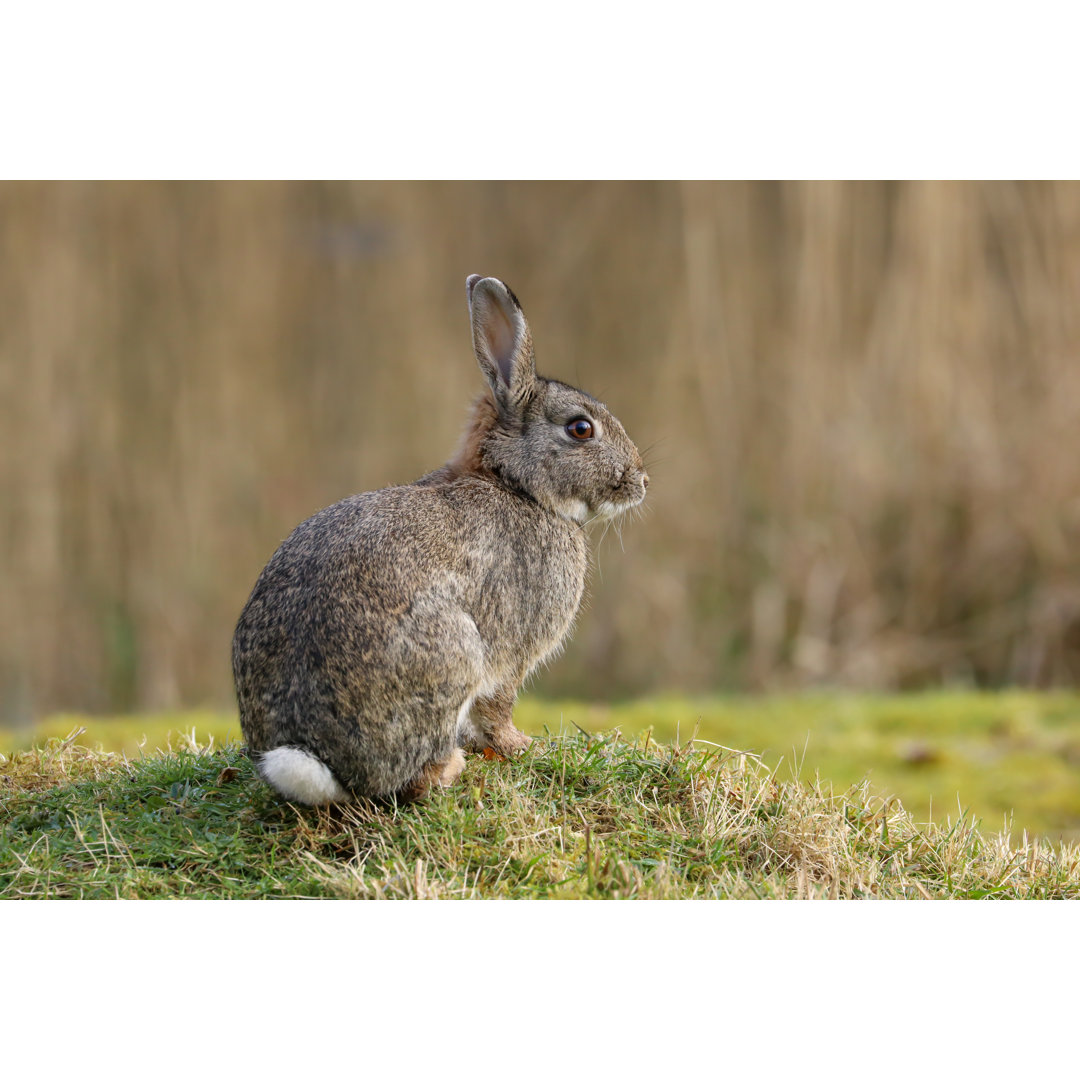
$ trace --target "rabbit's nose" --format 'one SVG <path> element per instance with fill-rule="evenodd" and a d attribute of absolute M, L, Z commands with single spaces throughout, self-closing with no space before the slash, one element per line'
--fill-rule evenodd
<path fill-rule="evenodd" d="M 649 485 L 649 478 L 648 474 L 643 472 L 642 475 L 642 483 L 644 488 L 647 489 Z"/>

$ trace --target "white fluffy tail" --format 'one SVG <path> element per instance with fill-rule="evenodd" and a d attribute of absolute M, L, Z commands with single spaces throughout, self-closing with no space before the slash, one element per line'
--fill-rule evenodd
<path fill-rule="evenodd" d="M 257 764 L 257 770 L 266 782 L 288 800 L 313 805 L 349 801 L 350 795 L 337 781 L 325 764 L 304 750 L 291 747 L 281 747 L 263 753 Z"/>

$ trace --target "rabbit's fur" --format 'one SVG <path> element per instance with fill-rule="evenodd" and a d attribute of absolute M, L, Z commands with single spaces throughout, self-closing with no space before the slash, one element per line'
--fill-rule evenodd
<path fill-rule="evenodd" d="M 530 742 L 512 723 L 513 703 L 526 675 L 564 643 L 582 599 L 586 570 L 585 521 L 612 516 L 642 501 L 648 481 L 639 452 L 603 403 L 565 384 L 536 376 L 531 335 L 517 299 L 501 281 L 473 274 L 466 281 L 474 348 L 490 391 L 479 399 L 461 445 L 451 462 L 412 484 L 349 497 L 301 523 L 270 558 L 241 614 L 233 642 L 233 665 L 244 736 L 263 779 L 288 799 L 309 803 L 343 801 L 355 796 L 408 799 L 420 796 L 433 784 L 450 784 L 465 765 L 461 747 L 513 753 Z M 567 426 L 584 418 L 593 426 L 593 438 L 576 439 Z"/>

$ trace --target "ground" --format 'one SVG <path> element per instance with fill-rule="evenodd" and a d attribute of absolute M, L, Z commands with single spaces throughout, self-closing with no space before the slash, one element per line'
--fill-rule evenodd
<path fill-rule="evenodd" d="M 757 755 L 700 741 L 681 724 L 692 703 L 637 705 L 677 722 L 680 736 L 657 741 L 659 724 L 641 734 L 580 732 L 570 720 L 635 716 L 633 705 L 610 711 L 533 702 L 522 709 L 522 720 L 539 735 L 525 754 L 512 760 L 472 755 L 460 783 L 410 807 L 358 805 L 329 810 L 294 807 L 282 802 L 257 779 L 239 742 L 194 738 L 173 737 L 171 748 L 114 753 L 58 738 L 37 749 L 9 753 L 0 763 L 0 897 L 568 897 L 653 898 L 766 897 L 1080 897 L 1080 848 L 1029 836 L 1000 834 L 968 813 L 935 813 L 932 824 L 865 778 L 850 787 L 807 776 L 805 762 L 797 779 Z M 862 716 L 872 741 L 882 740 L 902 711 L 899 698 L 839 711 L 843 719 Z M 954 755 L 962 726 L 955 717 L 941 738 L 910 758 Z M 1041 700 L 1034 716 L 1049 730 L 1071 730 L 1059 714 L 1066 700 Z M 999 698 L 995 714 L 1006 722 L 1036 707 L 1030 700 Z M 737 715 L 744 705 L 727 703 L 704 716 Z M 833 716 L 840 706 L 819 698 L 812 709 Z M 904 706 L 914 718 L 931 707 L 927 699 Z M 909 760 L 917 776 L 933 761 Z M 534 710 L 545 715 L 548 732 L 536 727 Z"/>

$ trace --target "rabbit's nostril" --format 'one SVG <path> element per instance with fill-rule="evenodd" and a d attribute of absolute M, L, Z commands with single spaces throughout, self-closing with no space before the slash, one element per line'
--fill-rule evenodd
<path fill-rule="evenodd" d="M 647 473 L 642 473 L 642 483 L 644 488 L 647 489 L 649 485 L 649 477 Z"/>

